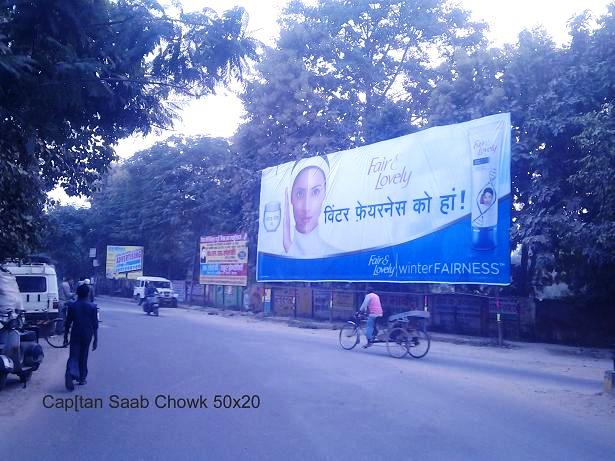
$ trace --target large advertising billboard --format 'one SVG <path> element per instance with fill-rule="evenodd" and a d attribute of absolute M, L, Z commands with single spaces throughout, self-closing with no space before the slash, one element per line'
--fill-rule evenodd
<path fill-rule="evenodd" d="M 124 278 L 135 279 L 143 274 L 143 258 L 144 248 L 141 246 L 107 246 L 106 261 L 106 277 L 110 279 Z"/>
<path fill-rule="evenodd" d="M 510 283 L 510 248 L 509 237 L 511 202 L 510 169 L 510 114 L 499 114 L 458 124 L 432 128 L 405 136 L 321 157 L 311 157 L 265 169 L 262 174 L 259 217 L 257 281 L 368 281 L 434 283 L 472 283 L 506 285 Z"/>
<path fill-rule="evenodd" d="M 248 241 L 245 233 L 200 237 L 200 284 L 205 284 L 239 286 L 247 286 Z"/>

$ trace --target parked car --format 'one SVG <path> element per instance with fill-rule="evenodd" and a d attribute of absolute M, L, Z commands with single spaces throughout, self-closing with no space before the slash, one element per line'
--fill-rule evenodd
<path fill-rule="evenodd" d="M 137 278 L 136 284 L 133 291 L 133 298 L 139 303 L 143 302 L 145 295 L 145 283 L 152 283 L 159 293 L 159 302 L 164 306 L 177 307 L 178 299 L 177 301 L 178 295 L 173 290 L 171 281 L 165 278 L 159 277 L 142 276 Z"/>
<path fill-rule="evenodd" d="M 27 321 L 46 319 L 52 314 L 58 314 L 60 307 L 58 285 L 56 271 L 53 265 L 45 263 L 31 263 L 23 264 L 16 262 L 9 262 L 3 265 L 6 270 L 14 275 L 21 294 L 22 302 Z"/>

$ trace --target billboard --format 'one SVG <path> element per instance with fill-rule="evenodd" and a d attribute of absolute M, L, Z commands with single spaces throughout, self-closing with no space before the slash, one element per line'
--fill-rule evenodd
<path fill-rule="evenodd" d="M 200 237 L 200 284 L 207 284 L 237 286 L 247 286 L 247 275 L 248 249 L 247 234 L 243 233 L 234 234 Z"/>
<path fill-rule="evenodd" d="M 510 170 L 510 114 L 499 114 L 458 124 L 432 128 L 405 136 L 321 157 L 311 157 L 265 169 L 262 174 L 260 195 L 257 270 L 257 281 L 362 281 L 440 283 L 472 283 L 506 285 L 510 283 L 510 249 L 509 236 L 511 201 Z"/>
<path fill-rule="evenodd" d="M 110 279 L 125 278 L 135 279 L 143 274 L 143 256 L 144 248 L 141 246 L 107 246 L 106 261 L 106 277 Z"/>

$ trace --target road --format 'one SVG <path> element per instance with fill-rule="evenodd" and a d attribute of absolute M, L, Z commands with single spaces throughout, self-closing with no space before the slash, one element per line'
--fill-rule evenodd
<path fill-rule="evenodd" d="M 103 315 L 99 350 L 91 354 L 89 383 L 70 393 L 63 388 L 63 372 L 68 350 L 46 348 L 45 361 L 26 390 L 14 383 L 0 394 L 0 449 L 21 459 L 68 460 L 182 460 L 195 459 L 218 460 L 336 460 L 343 459 L 366 460 L 386 459 L 421 460 L 594 460 L 611 459 L 615 450 L 615 397 L 601 393 L 602 374 L 610 363 L 607 359 L 570 355 L 563 347 L 549 352 L 539 347 L 500 349 L 433 342 L 431 351 L 423 360 L 389 358 L 384 347 L 344 351 L 338 346 L 336 331 L 299 329 L 239 316 L 229 318 L 180 309 L 163 309 L 159 318 L 145 316 L 134 303 L 109 298 L 98 301 Z M 100 400 L 102 408 L 71 410 L 44 406 L 73 403 L 75 396 Z M 181 403 L 182 398 L 195 399 L 209 408 L 157 408 L 173 402 L 170 397 Z M 148 408 L 108 408 L 111 403 L 123 397 L 136 406 L 148 401 Z M 232 407 L 248 403 L 259 408 L 214 408 L 217 395 L 231 397 L 221 401 Z"/>

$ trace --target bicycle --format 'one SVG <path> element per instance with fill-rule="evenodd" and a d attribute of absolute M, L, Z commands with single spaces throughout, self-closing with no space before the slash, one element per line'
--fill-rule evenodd
<path fill-rule="evenodd" d="M 44 338 L 49 345 L 54 348 L 63 348 L 67 347 L 69 343 L 64 341 L 65 325 L 65 321 L 64 317 L 58 317 L 44 321 L 39 325 L 44 333 Z"/>

